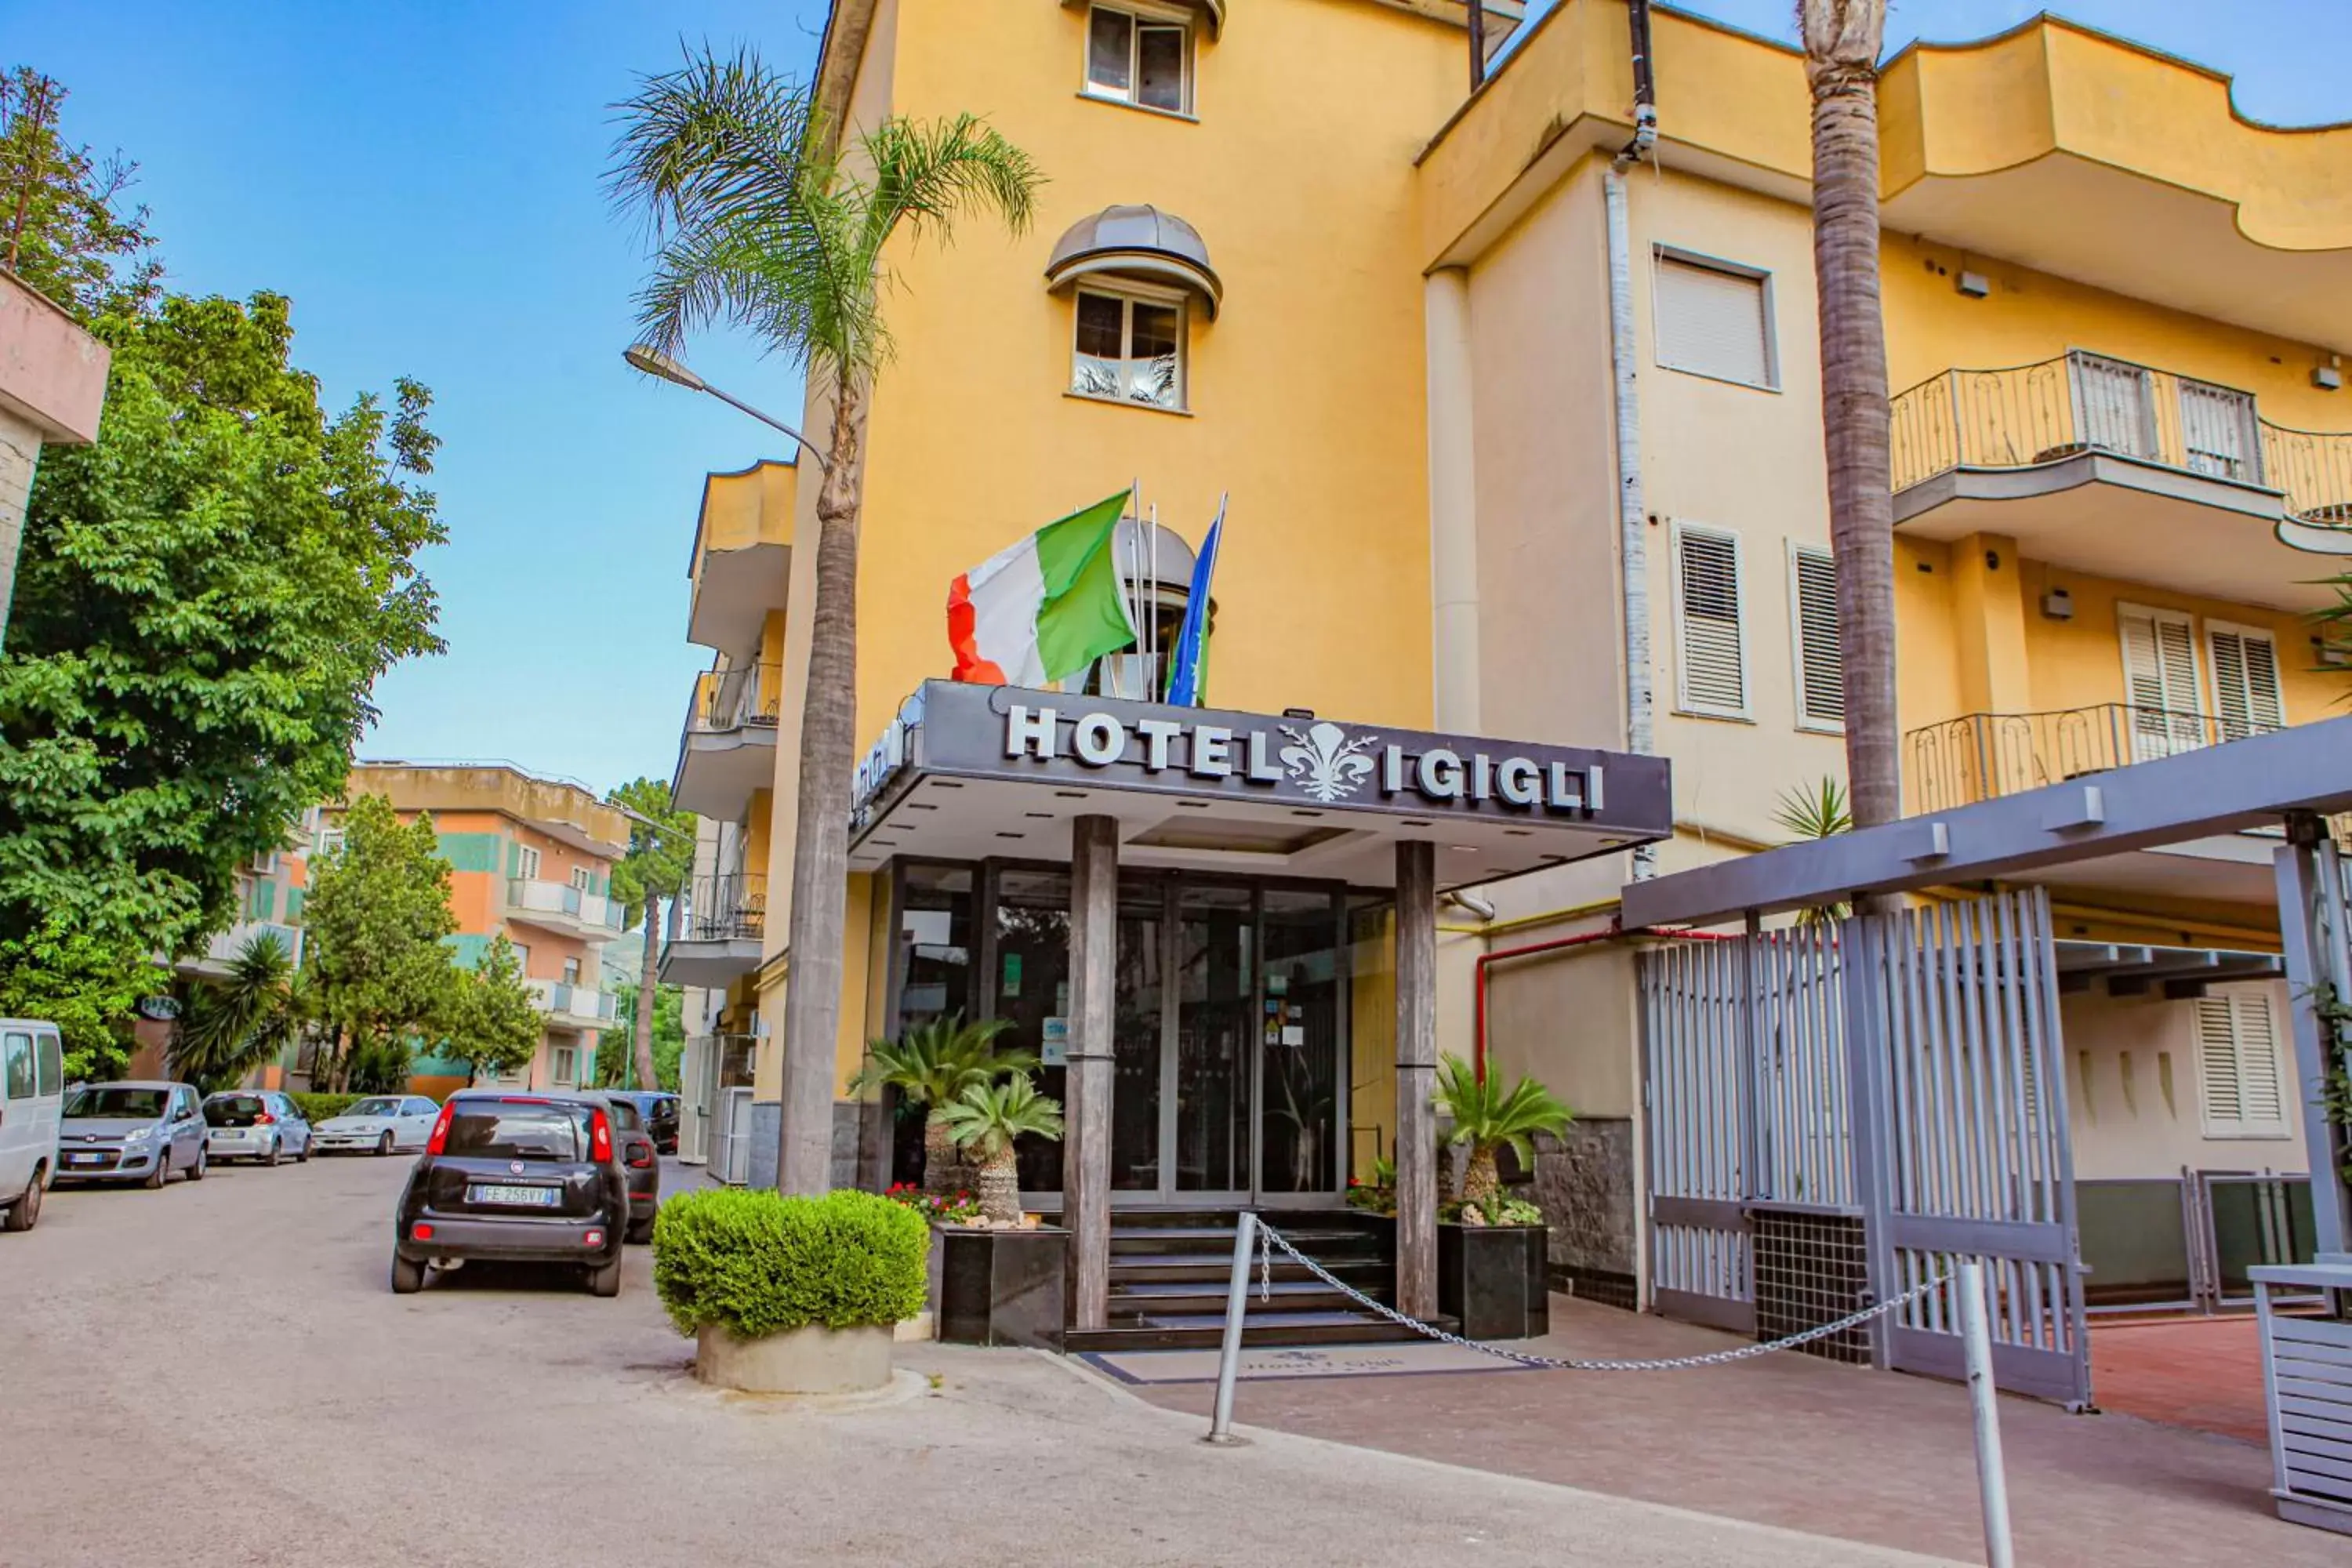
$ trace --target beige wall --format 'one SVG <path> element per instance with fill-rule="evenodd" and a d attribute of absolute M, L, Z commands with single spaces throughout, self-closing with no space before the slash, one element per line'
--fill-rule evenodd
<path fill-rule="evenodd" d="M 2288 1136 L 2277 1139 L 2211 1139 L 2204 1135 L 2193 1002 L 2080 995 L 2063 999 L 2061 1020 L 2069 1069 L 2066 1089 L 2077 1178 L 2175 1176 L 2182 1170 L 2307 1172 L 2299 1107 L 2289 1087 Z M 2286 1032 L 2289 999 L 2284 982 L 2265 983 L 2279 1027 L 2282 1082 L 2294 1084 L 2292 1042 Z M 2216 995 L 2239 988 L 2217 985 Z"/>

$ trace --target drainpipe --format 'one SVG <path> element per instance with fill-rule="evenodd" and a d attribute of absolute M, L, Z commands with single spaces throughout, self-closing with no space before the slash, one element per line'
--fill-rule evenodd
<path fill-rule="evenodd" d="M 1657 134 L 1647 0 L 1631 0 L 1628 6 L 1635 90 L 1633 139 L 1602 174 L 1609 274 L 1610 329 L 1615 416 L 1615 453 L 1620 495 L 1622 606 L 1626 683 L 1626 747 L 1636 754 L 1654 751 L 1653 673 L 1646 558 L 1646 514 L 1642 476 L 1631 254 L 1625 170 L 1652 153 Z M 1655 846 L 1644 845 L 1633 850 L 1633 880 L 1645 880 L 1656 875 Z"/>

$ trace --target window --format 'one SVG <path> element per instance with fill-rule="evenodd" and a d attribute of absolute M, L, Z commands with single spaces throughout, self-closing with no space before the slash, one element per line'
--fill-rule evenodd
<path fill-rule="evenodd" d="M 2284 1138 L 2290 1135 L 2271 999 L 2265 992 L 2249 991 L 2202 997 L 2194 1003 L 2205 1137 L 2211 1138 Z"/>
<path fill-rule="evenodd" d="M 571 885 L 579 891 L 587 892 L 593 889 L 593 875 L 589 868 L 584 867 L 574 867 L 571 872 Z"/>
<path fill-rule="evenodd" d="M 1087 289 L 1077 292 L 1072 391 L 1082 395 L 1176 410 L 1184 407 L 1183 345 L 1186 307 L 1176 295 L 1118 295 Z"/>
<path fill-rule="evenodd" d="M 2201 718 L 2196 651 L 2191 617 L 2177 612 L 2118 605 L 2118 633 L 2123 655 L 2134 762 L 2147 761 L 2195 749 L 2207 742 Z"/>
<path fill-rule="evenodd" d="M 11 1100 L 33 1099 L 36 1093 L 37 1077 L 33 1037 L 28 1033 L 12 1032 L 0 1038 L 0 1096 Z"/>
<path fill-rule="evenodd" d="M 580 980 L 581 971 L 581 960 L 577 957 L 567 957 L 563 962 L 562 977 L 564 984 L 576 985 Z"/>
<path fill-rule="evenodd" d="M 560 1046 L 553 1048 L 551 1055 L 551 1075 L 554 1082 L 567 1086 L 576 1081 L 576 1047 L 570 1046 Z"/>
<path fill-rule="evenodd" d="M 316 837 L 313 853 L 315 858 L 325 859 L 340 853 L 343 846 L 345 835 L 339 829 L 323 829 Z"/>
<path fill-rule="evenodd" d="M 1192 111 L 1190 28 L 1181 21 L 1149 12 L 1094 6 L 1089 16 L 1085 87 L 1086 94 L 1179 114 Z"/>
<path fill-rule="evenodd" d="M 267 878 L 275 876 L 278 868 L 278 854 L 274 851 L 255 855 L 249 862 L 249 868 L 256 876 Z"/>
<path fill-rule="evenodd" d="M 61 1041 L 55 1034 L 43 1033 L 37 1036 L 37 1093 L 43 1097 L 60 1093 L 62 1087 Z"/>
<path fill-rule="evenodd" d="M 2221 739 L 2235 740 L 2284 728 L 2285 722 L 2274 642 L 2268 631 L 2209 620 L 2206 630 Z"/>
<path fill-rule="evenodd" d="M 1744 719 L 1748 716 L 1745 660 L 1740 561 L 1737 536 L 1719 530 L 1679 522 L 1675 525 L 1675 583 L 1679 710 L 1696 715 Z"/>
<path fill-rule="evenodd" d="M 2179 383 L 2179 416 L 2188 468 L 2197 472 L 2244 483 L 2261 483 L 2258 426 L 2254 398 L 2249 393 L 2184 379 Z"/>
<path fill-rule="evenodd" d="M 530 947 L 526 944 L 512 942 L 510 938 L 510 944 L 515 955 L 518 973 L 527 974 L 529 968 Z"/>
<path fill-rule="evenodd" d="M 1831 552 L 1815 546 L 1792 544 L 1790 552 L 1791 620 L 1796 664 L 1797 721 L 1801 728 L 1842 731 L 1845 709 L 1836 571 Z"/>
<path fill-rule="evenodd" d="M 1662 247 L 1655 252 L 1654 318 L 1657 360 L 1662 366 L 1766 390 L 1778 389 L 1769 274 Z"/>
<path fill-rule="evenodd" d="M 540 875 L 541 853 L 538 849 L 528 846 L 517 846 L 518 864 L 517 875 L 523 879 L 536 879 Z"/>

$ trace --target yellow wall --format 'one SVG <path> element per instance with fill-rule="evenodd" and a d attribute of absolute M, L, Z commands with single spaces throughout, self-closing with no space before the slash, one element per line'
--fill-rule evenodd
<path fill-rule="evenodd" d="M 2193 1002 L 2080 995 L 2063 999 L 2061 1022 L 2068 1068 L 2066 1087 L 2075 1173 L 2082 1180 L 2177 1173 L 2184 1166 L 2208 1171 L 2307 1171 L 2300 1116 L 2291 1105 L 2284 1138 L 2208 1139 L 2204 1131 Z M 2288 1037 L 2289 997 L 2284 982 L 2214 987 L 2216 996 L 2250 989 L 2267 990 L 2279 1033 L 2283 1080 L 2294 1081 Z"/>

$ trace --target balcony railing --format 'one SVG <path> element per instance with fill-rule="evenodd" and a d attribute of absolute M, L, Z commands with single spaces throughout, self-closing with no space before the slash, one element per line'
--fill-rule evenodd
<path fill-rule="evenodd" d="M 262 921 L 239 921 L 225 931 L 215 933 L 208 942 L 205 963 L 225 966 L 233 963 L 239 958 L 248 942 L 258 937 L 267 936 L 277 942 L 290 963 L 299 963 L 303 950 L 300 928 L 278 922 Z"/>
<path fill-rule="evenodd" d="M 2110 703 L 2049 712 L 1970 715 L 1907 732 L 1906 763 L 1916 813 L 1946 810 L 2267 731 L 2273 725 L 2142 705 Z"/>
<path fill-rule="evenodd" d="M 2186 472 L 2282 491 L 2288 514 L 2314 523 L 2352 521 L 2352 434 L 2292 430 L 2261 419 L 2253 395 L 2120 360 L 2077 351 L 2041 363 L 1995 370 L 1950 369 L 1893 399 L 1890 437 L 1893 489 L 1898 492 L 1955 468 L 2024 468 L 2089 452 L 2110 453 Z"/>
<path fill-rule="evenodd" d="M 705 671 L 698 678 L 690 703 L 688 723 L 690 731 L 705 733 L 730 732 L 749 728 L 772 729 L 778 724 L 782 685 L 780 667 L 771 664 L 756 664 L 723 670 Z"/>
<path fill-rule="evenodd" d="M 697 942 L 758 941 L 764 932 L 766 878 L 760 874 L 730 873 L 694 879 L 688 886 L 686 912 L 680 923 L 680 940 Z"/>
<path fill-rule="evenodd" d="M 525 916 L 544 915 L 600 931 L 618 932 L 623 927 L 622 911 L 617 904 L 605 896 L 583 890 L 573 885 L 525 879 L 510 879 L 507 896 L 510 911 L 520 911 Z"/>
<path fill-rule="evenodd" d="M 612 994 L 564 982 L 535 979 L 526 982 L 542 1009 L 550 1014 L 568 1017 L 584 1018 L 609 1022 L 616 1017 L 617 999 Z"/>

